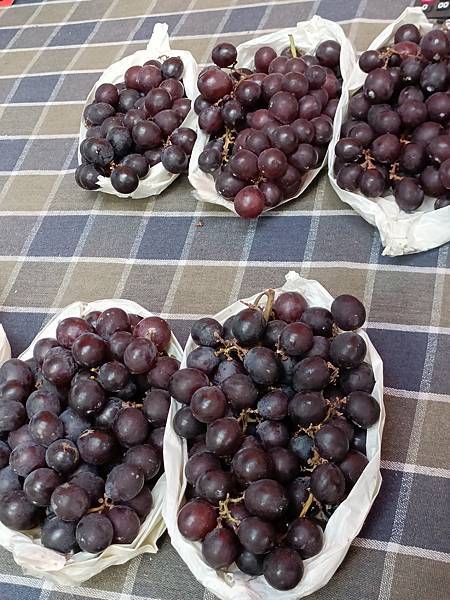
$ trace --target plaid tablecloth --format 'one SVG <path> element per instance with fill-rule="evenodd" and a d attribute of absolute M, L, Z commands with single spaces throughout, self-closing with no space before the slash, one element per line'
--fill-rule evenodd
<path fill-rule="evenodd" d="M 332 581 L 311 599 L 356 600 L 442 600 L 450 596 L 449 491 L 450 353 L 450 259 L 448 246 L 418 255 L 394 259 L 382 257 L 378 233 L 337 199 L 323 173 L 305 195 L 256 221 L 246 222 L 221 209 L 193 201 L 186 178 L 181 178 L 157 200 L 131 201 L 83 191 L 74 184 L 78 125 L 84 98 L 103 69 L 119 58 L 144 47 L 157 20 L 168 22 L 174 48 L 189 48 L 200 63 L 206 63 L 217 38 L 239 43 L 261 32 L 286 27 L 317 14 L 341 22 L 358 49 L 363 49 L 411 0 L 115 0 L 16 0 L 14 7 L 0 10 L 0 317 L 16 355 L 25 348 L 51 313 L 73 301 L 127 296 L 169 319 L 182 344 L 194 318 L 214 313 L 235 300 L 270 286 L 280 286 L 290 268 L 322 282 L 332 293 L 351 292 L 363 299 L 369 313 L 368 332 L 384 360 L 387 416 L 382 455 L 383 487 L 364 527 Z M 0 597 L 5 600 L 60 600 L 96 598 L 102 600 L 211 600 L 213 596 L 198 584 L 164 536 L 159 553 L 108 570 L 78 589 L 60 588 L 23 575 L 7 551 L 0 550 Z"/>

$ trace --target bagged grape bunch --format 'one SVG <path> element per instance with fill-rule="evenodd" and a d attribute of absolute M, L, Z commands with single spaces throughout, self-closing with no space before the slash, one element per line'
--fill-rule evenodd
<path fill-rule="evenodd" d="M 164 438 L 164 453 L 167 483 L 163 512 L 172 543 L 197 579 L 221 600 L 296 600 L 324 587 L 336 571 L 365 520 L 380 487 L 380 449 L 384 421 L 382 361 L 362 327 L 367 316 L 363 304 L 349 293 L 333 298 L 318 282 L 301 278 L 297 273 L 289 272 L 284 286 L 235 303 L 211 318 L 202 318 L 193 324 L 180 370 L 171 377 L 169 391 L 173 397 Z"/>
<path fill-rule="evenodd" d="M 450 240 L 450 77 L 448 67 L 450 52 L 450 32 L 443 26 L 430 24 L 419 8 L 408 9 L 376 38 L 367 51 L 363 52 L 352 76 L 348 95 L 344 95 L 336 113 L 334 133 L 329 152 L 329 176 L 333 187 L 341 199 L 379 230 L 384 249 L 383 254 L 393 256 L 419 252 L 442 245 Z"/>
<path fill-rule="evenodd" d="M 214 65 L 205 67 L 199 74 L 197 86 L 200 94 L 195 100 L 194 109 L 198 116 L 198 134 L 189 168 L 189 180 L 195 189 L 194 196 L 200 200 L 222 205 L 244 218 L 253 218 L 301 194 L 317 175 L 324 164 L 328 146 L 332 136 L 334 115 L 340 101 L 341 89 L 347 82 L 355 62 L 354 52 L 341 27 L 337 24 L 315 16 L 312 20 L 298 24 L 294 27 L 259 37 L 235 47 L 228 43 L 220 43 L 211 51 Z"/>
<path fill-rule="evenodd" d="M 188 162 L 196 138 L 194 113 L 191 109 L 191 103 L 196 95 L 197 64 L 189 51 L 175 51 L 170 48 L 167 23 L 157 23 L 146 49 L 137 52 L 111 65 L 98 80 L 87 99 L 80 126 L 79 166 L 76 171 L 75 178 L 78 185 L 87 190 L 99 190 L 122 197 L 143 198 L 159 194 L 173 182 L 180 173 L 187 172 Z"/>
<path fill-rule="evenodd" d="M 157 553 L 156 543 L 165 528 L 162 516 L 162 504 L 166 489 L 162 452 L 164 431 L 170 404 L 168 381 L 177 369 L 183 352 L 166 322 L 129 300 L 102 300 L 88 304 L 77 302 L 66 307 L 49 322 L 19 359 L 11 359 L 7 337 L 2 338 L 0 376 L 0 544 L 9 550 L 26 575 L 45 578 L 61 585 L 78 585 L 112 565 L 122 564 L 143 553 Z"/>

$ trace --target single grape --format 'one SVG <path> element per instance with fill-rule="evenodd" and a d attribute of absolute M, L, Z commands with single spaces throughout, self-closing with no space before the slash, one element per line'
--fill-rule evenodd
<path fill-rule="evenodd" d="M 334 504 L 339 503 L 343 499 L 345 492 L 345 480 L 344 475 L 340 468 L 332 463 L 326 463 L 317 466 L 313 471 L 311 475 L 311 491 L 315 498 L 321 502 L 327 504 Z"/>
<path fill-rule="evenodd" d="M 278 547 L 267 554 L 264 560 L 263 567 L 264 576 L 267 581 L 273 588 L 284 591 L 296 587 L 302 578 L 304 569 L 303 564 L 297 552 L 288 548 Z"/>
<path fill-rule="evenodd" d="M 78 544 L 83 551 L 95 554 L 103 551 L 112 543 L 114 535 L 114 530 L 111 521 L 104 515 L 97 513 L 92 513 L 83 516 L 77 525 L 76 530 L 76 540 Z"/>
<path fill-rule="evenodd" d="M 192 411 L 189 406 L 185 406 L 176 412 L 173 423 L 174 429 L 179 436 L 188 439 L 193 439 L 204 432 L 205 428 L 204 424 L 201 423 L 193 416 Z"/>
<path fill-rule="evenodd" d="M 286 394 L 280 390 L 271 390 L 260 398 L 257 404 L 258 413 L 265 419 L 274 420 L 282 420 L 287 416 L 287 412 L 289 400 Z"/>
<path fill-rule="evenodd" d="M 89 508 L 90 504 L 89 496 L 85 490 L 72 483 L 65 483 L 55 488 L 51 496 L 51 507 L 56 516 L 64 521 L 77 521 L 86 513 Z"/>
<path fill-rule="evenodd" d="M 279 121 L 284 124 L 291 123 L 297 118 L 298 114 L 299 106 L 295 97 L 290 92 L 280 91 L 271 96 L 269 103 L 269 113 Z"/>
<path fill-rule="evenodd" d="M 355 450 L 350 450 L 344 459 L 340 462 L 339 466 L 343 473 L 345 478 L 348 489 L 351 489 L 355 484 L 363 472 L 369 461 L 365 455 Z"/>
<path fill-rule="evenodd" d="M 267 450 L 276 447 L 284 447 L 288 446 L 290 434 L 286 424 L 282 421 L 273 421 L 267 420 L 258 425 L 256 432 L 263 446 Z"/>
<path fill-rule="evenodd" d="M 114 438 L 109 432 L 89 429 L 82 433 L 77 440 L 78 449 L 82 460 L 88 464 L 97 465 L 102 465 L 112 462 L 116 453 L 116 442 Z"/>
<path fill-rule="evenodd" d="M 298 363 L 293 370 L 292 383 L 293 388 L 298 392 L 303 391 L 320 391 L 329 383 L 330 377 L 328 366 L 324 359 L 316 356 L 305 358 Z"/>
<path fill-rule="evenodd" d="M 143 523 L 153 507 L 153 499 L 152 494 L 149 488 L 150 487 L 144 486 L 139 494 L 130 500 L 122 504 L 130 507 L 135 511 L 138 516 L 141 523 Z"/>
<path fill-rule="evenodd" d="M 196 369 L 186 368 L 178 371 L 173 374 L 169 382 L 169 393 L 178 401 L 185 404 L 189 404 L 192 396 L 195 391 L 200 388 L 209 385 L 208 377 L 202 372 Z"/>
<path fill-rule="evenodd" d="M 282 517 L 288 508 L 288 500 L 283 487 L 280 483 L 272 479 L 265 478 L 251 483 L 245 491 L 244 500 L 246 508 L 254 515 L 271 521 Z"/>
<path fill-rule="evenodd" d="M 324 537 L 322 529 L 317 522 L 308 518 L 299 518 L 293 521 L 289 527 L 286 540 L 289 547 L 297 551 L 302 559 L 307 559 L 314 556 L 320 552 L 324 543 Z"/>
<path fill-rule="evenodd" d="M 56 472 L 51 469 L 45 468 L 38 468 L 29 474 L 24 481 L 24 491 L 27 498 L 31 503 L 37 506 L 44 507 L 49 506 L 51 496 L 56 487 L 62 483 L 62 479 Z"/>
<path fill-rule="evenodd" d="M 39 508 L 30 502 L 22 490 L 12 490 L 4 494 L 1 499 L 0 506 L 0 522 L 10 529 L 18 531 L 31 529 L 38 525 L 41 516 Z"/>
<path fill-rule="evenodd" d="M 90 428 L 90 421 L 72 409 L 68 408 L 59 415 L 60 419 L 63 423 L 64 427 L 64 436 L 72 441 L 76 441 L 82 432 Z"/>
<path fill-rule="evenodd" d="M 229 529 L 223 527 L 221 528 L 216 528 L 209 532 L 205 537 L 202 544 L 202 552 L 205 562 L 211 567 L 215 569 L 222 569 L 226 568 L 233 563 L 240 553 L 241 548 L 237 536 Z"/>
<path fill-rule="evenodd" d="M 235 454 L 232 460 L 232 469 L 237 478 L 241 483 L 248 484 L 254 481 L 261 479 L 269 478 L 272 474 L 272 462 L 270 457 L 263 449 L 255 447 L 248 448 L 242 448 Z"/>
<path fill-rule="evenodd" d="M 280 335 L 280 346 L 285 352 L 291 356 L 302 356 L 311 348 L 313 341 L 313 334 L 311 329 L 307 324 L 295 322 L 293 323 L 288 323 L 283 329 Z"/>
<path fill-rule="evenodd" d="M 433 29 L 424 35 L 420 43 L 422 54 L 429 60 L 437 61 L 446 56 L 449 52 L 449 41 L 444 31 L 439 29 Z"/>
<path fill-rule="evenodd" d="M 105 484 L 104 480 L 96 474 L 89 471 L 80 471 L 71 476 L 69 482 L 85 490 L 89 497 L 91 506 L 95 506 L 103 499 Z"/>
<path fill-rule="evenodd" d="M 245 549 L 255 554 L 264 554 L 274 546 L 276 535 L 276 530 L 272 524 L 255 516 L 250 516 L 242 521 L 238 527 L 237 534 L 240 542 Z"/>
<path fill-rule="evenodd" d="M 232 496 L 236 486 L 235 481 L 231 473 L 226 472 L 219 468 L 207 471 L 197 478 L 195 488 L 196 495 L 201 497 L 214 505 L 219 505 L 220 502 L 225 500 L 228 495 Z"/>
<path fill-rule="evenodd" d="M 115 190 L 122 194 L 130 194 L 137 189 L 139 182 L 139 178 L 137 174 L 131 167 L 122 165 L 117 165 L 113 170 L 111 174 L 111 183 Z"/>
<path fill-rule="evenodd" d="M 219 456 L 229 455 L 235 453 L 239 448 L 243 440 L 243 435 L 240 423 L 236 419 L 229 417 L 224 417 L 216 420 L 208 426 L 206 434 L 206 446 L 210 451 Z"/>
<path fill-rule="evenodd" d="M 366 392 L 362 391 L 354 391 L 348 395 L 346 407 L 346 413 L 351 420 L 359 427 L 366 429 L 372 426 L 378 421 L 380 413 L 380 407 L 375 398 Z"/>
<path fill-rule="evenodd" d="M 68 439 L 58 439 L 49 445 L 46 451 L 46 464 L 58 473 L 66 474 L 74 470 L 79 462 L 79 452 L 74 442 Z"/>
<path fill-rule="evenodd" d="M 114 506 L 108 510 L 105 514 L 112 524 L 114 533 L 112 542 L 119 544 L 131 544 L 138 535 L 140 527 L 140 521 L 136 512 L 131 508 L 127 506 Z"/>
<path fill-rule="evenodd" d="M 142 470 L 146 482 L 147 482 L 154 478 L 159 472 L 161 465 L 161 458 L 153 447 L 149 444 L 145 444 L 132 447 L 125 453 L 124 458 L 125 463 L 138 467 Z"/>
<path fill-rule="evenodd" d="M 76 524 L 73 522 L 65 522 L 55 516 L 46 519 L 41 528 L 41 544 L 45 547 L 60 553 L 67 554 L 76 548 L 77 544 L 75 536 L 75 530 Z"/>
<path fill-rule="evenodd" d="M 287 323 L 291 323 L 299 320 L 307 307 L 307 303 L 304 297 L 297 292 L 282 292 L 276 299 L 273 305 L 273 310 L 276 318 L 284 321 Z"/>
<path fill-rule="evenodd" d="M 268 348 L 262 347 L 254 347 L 247 352 L 244 358 L 244 367 L 254 383 L 261 385 L 273 385 L 277 380 L 279 376 L 279 368 L 276 355 L 273 351 Z"/>
<path fill-rule="evenodd" d="M 230 94 L 233 89 L 233 82 L 229 75 L 225 72 L 216 67 L 212 67 L 204 70 L 198 77 L 197 85 L 201 95 L 209 102 L 214 103 L 228 94 Z"/>
<path fill-rule="evenodd" d="M 308 427 L 310 425 L 317 425 L 325 418 L 327 411 L 327 405 L 326 401 L 321 393 L 316 391 L 311 391 L 309 392 L 299 392 L 292 398 L 289 404 L 288 411 L 290 417 L 293 422 L 304 427 Z"/>
<path fill-rule="evenodd" d="M 411 212 L 420 207 L 424 199 L 424 192 L 417 180 L 411 177 L 405 177 L 396 183 L 394 190 L 394 198 L 400 209 L 404 210 L 406 212 Z"/>
<path fill-rule="evenodd" d="M 354 368 L 343 371 L 340 375 L 340 384 L 344 393 L 348 394 L 354 391 L 363 391 L 370 394 L 373 390 L 375 383 L 375 379 L 371 365 L 363 361 L 360 365 Z"/>
<path fill-rule="evenodd" d="M 322 111 L 322 103 L 314 96 L 310 94 L 304 96 L 299 100 L 298 105 L 298 117 L 310 121 L 315 117 L 319 117 Z"/>
<path fill-rule="evenodd" d="M 142 444 L 148 435 L 149 425 L 147 420 L 141 410 L 132 406 L 130 407 L 122 408 L 114 422 L 113 429 L 116 437 L 121 445 L 126 448 Z"/>

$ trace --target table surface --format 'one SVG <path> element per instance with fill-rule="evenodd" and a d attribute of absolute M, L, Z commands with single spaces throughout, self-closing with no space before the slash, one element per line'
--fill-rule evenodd
<path fill-rule="evenodd" d="M 288 269 L 319 281 L 334 295 L 349 291 L 362 299 L 369 311 L 368 332 L 384 360 L 386 420 L 382 457 L 383 486 L 364 527 L 332 581 L 310 599 L 438 600 L 447 597 L 450 582 L 448 432 L 442 425 L 450 421 L 449 371 L 450 341 L 450 259 L 448 245 L 422 254 L 396 258 L 382 257 L 379 233 L 336 198 L 323 172 L 303 196 L 255 221 L 245 222 L 222 208 L 195 202 L 186 178 L 180 178 L 156 200 L 131 201 L 83 191 L 74 184 L 78 126 L 84 99 L 101 72 L 112 62 L 145 46 L 156 21 L 168 22 L 174 48 L 191 50 L 200 64 L 207 62 L 217 38 L 240 43 L 263 31 L 277 30 L 318 14 L 341 23 L 359 51 L 412 1 L 408 0 L 228 0 L 59 0 L 44 2 L 17 0 L 12 8 L 0 9 L 0 318 L 16 355 L 24 349 L 53 312 L 75 300 L 127 297 L 168 318 L 181 342 L 185 343 L 191 322 L 199 316 L 213 314 L 235 300 L 271 286 L 280 286 Z M 164 535 L 157 553 L 108 570 L 77 589 L 60 588 L 23 575 L 8 552 L 0 549 L 0 598 L 62 600 L 91 598 L 117 600 L 149 598 L 165 600 L 210 600 L 214 597 L 193 578 Z"/>

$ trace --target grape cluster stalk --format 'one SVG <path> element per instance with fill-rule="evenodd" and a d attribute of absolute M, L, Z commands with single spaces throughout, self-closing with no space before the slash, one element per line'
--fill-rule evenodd
<path fill-rule="evenodd" d="M 195 131 L 182 125 L 191 108 L 191 101 L 186 96 L 182 80 L 184 65 L 180 57 L 161 58 L 161 60 L 151 59 L 142 65 L 134 65 L 128 68 L 124 75 L 124 81 L 117 84 L 103 83 L 96 89 L 94 101 L 84 109 L 84 119 L 87 127 L 86 136 L 80 146 L 82 161 L 75 174 L 76 183 L 85 190 L 95 190 L 99 188 L 98 179 L 100 175 L 110 178 L 111 184 L 116 191 L 123 194 L 130 194 L 138 188 L 140 180 L 147 177 L 155 165 L 161 163 L 168 172 L 175 174 L 187 172 L 190 156 L 197 136 Z"/>
<path fill-rule="evenodd" d="M 243 218 L 256 218 L 266 208 L 273 208 L 284 200 L 298 196 L 307 173 L 319 167 L 325 156 L 333 131 L 333 121 L 339 99 L 342 83 L 340 72 L 340 46 L 334 39 L 321 42 L 313 54 L 303 54 L 295 45 L 291 35 L 291 43 L 279 55 L 272 47 L 262 46 L 254 54 L 254 69 L 237 68 L 237 50 L 231 43 L 220 43 L 211 51 L 214 65 L 205 67 L 199 74 L 197 84 L 200 94 L 194 102 L 199 128 L 210 136 L 198 159 L 199 170 L 214 176 L 216 191 L 227 200 L 233 201 L 236 212 Z"/>
<path fill-rule="evenodd" d="M 0 523 L 13 530 L 26 531 L 39 526 L 42 546 L 67 555 L 82 551 L 97 554 L 112 544 L 131 544 L 153 506 L 152 489 L 163 471 L 162 450 L 164 431 L 170 404 L 169 380 L 179 368 L 179 362 L 167 353 L 171 339 L 171 331 L 166 321 L 156 316 L 143 318 L 136 314 L 128 314 L 118 307 L 101 311 L 92 311 L 83 318 L 69 317 L 58 322 L 55 338 L 42 338 L 33 347 L 33 358 L 28 360 L 10 359 L 0 367 Z"/>
<path fill-rule="evenodd" d="M 381 49 L 363 52 L 359 60 L 359 66 L 367 75 L 362 89 L 350 99 L 348 120 L 342 124 L 341 138 L 336 145 L 334 171 L 339 187 L 352 192 L 359 192 L 367 197 L 376 199 L 391 192 L 399 208 L 406 212 L 412 212 L 422 207 L 425 196 L 434 198 L 434 210 L 450 206 L 450 30 L 438 27 L 423 35 L 414 24 L 404 24 L 396 30 L 393 45 Z"/>
<path fill-rule="evenodd" d="M 275 297 L 274 289 L 267 291 L 222 324 L 212 318 L 202 318 L 193 324 L 191 335 L 197 347 L 188 354 L 185 368 L 174 373 L 169 382 L 169 393 L 181 404 L 173 419 L 174 431 L 187 442 L 189 457 L 185 466 L 186 502 L 179 511 L 177 522 L 180 533 L 191 542 L 200 542 L 204 563 L 217 570 L 227 570 L 234 562 L 244 574 L 264 577 L 271 586 L 279 590 L 293 589 L 301 580 L 304 570 L 303 561 L 322 552 L 328 520 L 350 492 L 369 462 L 366 456 L 366 431 L 379 420 L 380 406 L 372 394 L 375 384 L 373 369 L 366 359 L 367 345 L 358 331 L 367 318 L 363 303 L 348 293 L 337 297 L 329 309 L 310 305 L 298 292 L 284 292 Z M 267 296 L 265 307 L 258 306 L 263 296 Z"/>

